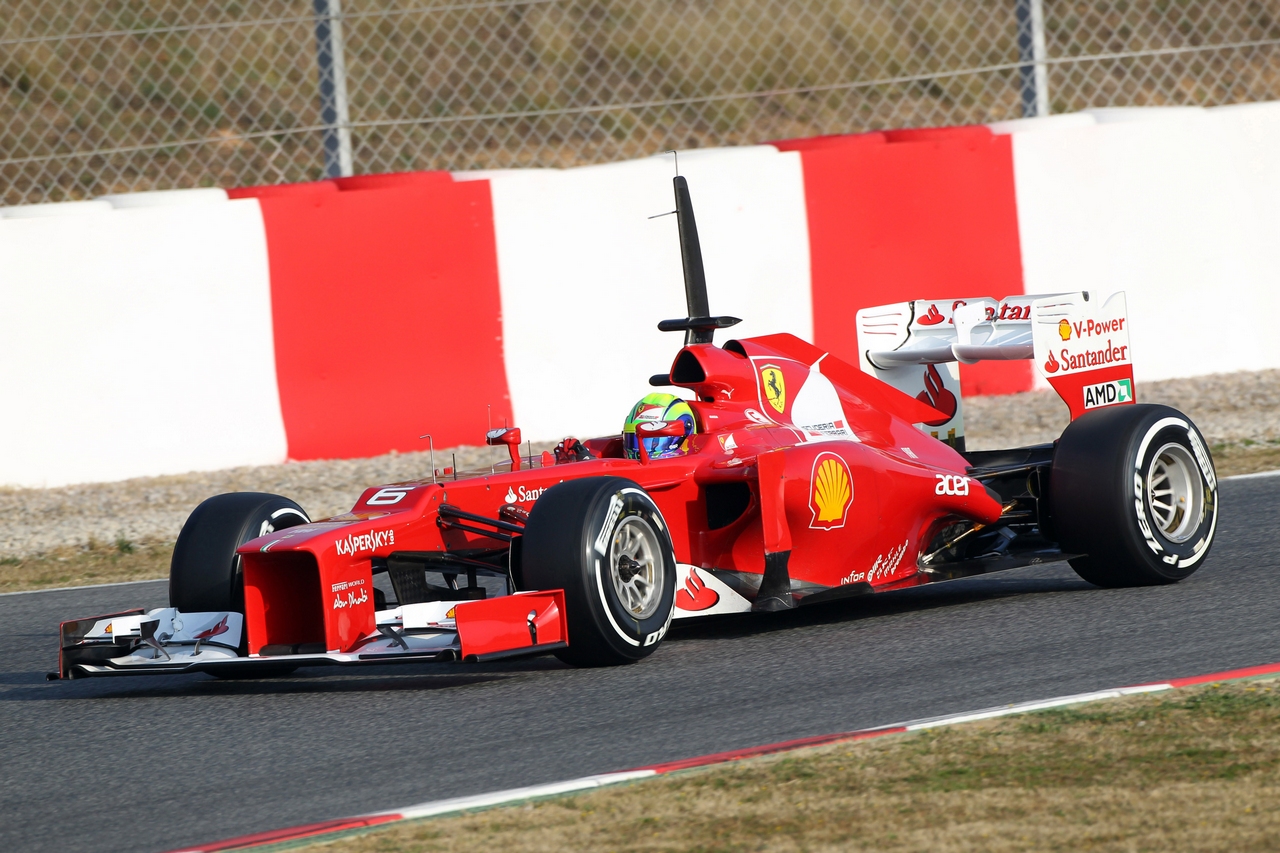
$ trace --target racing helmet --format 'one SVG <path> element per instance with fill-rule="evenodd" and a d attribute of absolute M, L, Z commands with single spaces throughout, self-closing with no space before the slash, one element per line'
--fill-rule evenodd
<path fill-rule="evenodd" d="M 683 455 L 688 450 L 687 441 L 696 431 L 693 411 L 687 402 L 669 393 L 651 393 L 642 398 L 630 411 L 624 423 L 623 432 L 624 451 L 627 458 L 636 459 L 641 458 L 636 430 L 639 422 L 682 421 L 685 426 L 684 436 L 663 436 L 652 438 L 644 438 L 645 448 L 650 458 L 665 458 Z"/>

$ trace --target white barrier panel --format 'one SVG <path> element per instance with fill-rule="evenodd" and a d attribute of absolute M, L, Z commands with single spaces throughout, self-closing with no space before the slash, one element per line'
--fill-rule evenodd
<path fill-rule="evenodd" d="M 1013 134 L 1014 165 L 1025 285 L 1028 293 L 1090 289 L 1127 291 L 1136 377 L 1138 381 L 1280 367 L 1280 338 L 1273 327 L 1280 310 L 1280 183 L 1280 103 L 1243 108 L 1179 110 L 1142 120 L 1130 110 L 1092 126 L 1054 128 Z"/>
<path fill-rule="evenodd" d="M 194 189 L 161 190 L 120 194 L 113 194 L 99 197 L 115 208 L 168 207 L 227 202 L 229 196 L 224 188 L 196 188 Z"/>
<path fill-rule="evenodd" d="M 117 210 L 92 215 L 0 220 L 0 395 L 6 410 L 0 421 L 0 484 L 38 487 L 282 462 L 287 451 L 275 376 L 266 243 L 260 208 L 255 200 Z"/>
<path fill-rule="evenodd" d="M 114 209 L 110 203 L 100 200 L 88 200 L 86 201 L 76 201 L 0 207 L 0 219 L 25 219 L 67 216 L 76 216 L 109 213 Z"/>
<path fill-rule="evenodd" d="M 668 370 L 683 340 L 680 334 L 657 332 L 657 321 L 686 316 L 676 217 L 648 218 L 673 210 L 673 163 L 670 155 L 637 161 L 571 169 L 487 173 L 492 189 L 503 317 L 505 364 L 517 424 L 529 440 L 555 440 L 568 434 L 605 435 L 620 431 L 625 414 L 640 396 L 654 391 L 647 378 Z M 717 340 L 786 331 L 810 340 L 813 326 L 803 176 L 799 154 L 758 146 L 680 153 L 679 166 L 690 185 L 705 263 L 711 312 L 743 318 L 741 325 L 717 333 Z"/>

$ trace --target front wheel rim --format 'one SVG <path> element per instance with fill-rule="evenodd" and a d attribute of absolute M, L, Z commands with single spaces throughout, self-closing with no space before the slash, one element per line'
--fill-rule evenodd
<path fill-rule="evenodd" d="M 612 583 L 622 609 L 632 618 L 638 621 L 651 617 L 658 609 L 663 594 L 663 560 L 656 532 L 648 523 L 638 516 L 632 516 L 623 520 L 614 531 L 609 557 L 609 566 Z"/>
<path fill-rule="evenodd" d="M 1153 522 L 1162 536 L 1172 543 L 1181 544 L 1192 538 L 1198 530 L 1204 507 L 1204 483 L 1200 470 L 1188 449 L 1177 443 L 1168 443 L 1158 449 L 1152 457 L 1147 469 L 1146 484 L 1147 500 Z"/>

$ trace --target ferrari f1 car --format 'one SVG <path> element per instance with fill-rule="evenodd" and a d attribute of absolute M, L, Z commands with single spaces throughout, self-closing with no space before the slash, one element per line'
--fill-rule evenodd
<path fill-rule="evenodd" d="M 200 671 L 227 677 L 266 675 L 302 666 L 489 659 L 550 653 L 575 666 L 622 664 L 645 658 L 660 645 L 674 619 L 752 611 L 767 612 L 1064 559 L 1085 579 L 1103 588 L 1174 583 L 1193 573 L 1211 550 L 1218 510 L 1216 475 L 1205 441 L 1188 417 L 1168 407 L 1136 404 L 1125 297 L 1087 292 L 903 303 L 861 310 L 855 322 L 860 364 L 850 364 L 788 333 L 713 344 L 713 334 L 740 321 L 710 314 L 701 255 L 687 182 L 677 176 L 675 191 L 689 317 L 658 323 L 659 330 L 684 332 L 685 344 L 652 385 L 685 389 L 677 418 L 671 405 L 638 409 L 623 435 L 564 442 L 555 453 L 521 455 L 519 428 L 492 430 L 485 440 L 508 449 L 509 462 L 466 475 L 450 471 L 366 490 L 349 513 L 315 521 L 287 497 L 237 492 L 209 498 L 192 512 L 175 544 L 167 607 L 62 622 L 58 678 Z M 966 451 L 957 362 L 1026 358 L 1066 402 L 1073 420 L 1054 443 L 996 451 Z"/>

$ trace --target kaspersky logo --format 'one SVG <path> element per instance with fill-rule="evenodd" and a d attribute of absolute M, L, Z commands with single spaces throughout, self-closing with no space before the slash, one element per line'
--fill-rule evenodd
<path fill-rule="evenodd" d="M 1123 379 L 1116 381 L 1098 383 L 1084 387 L 1084 410 L 1110 405 L 1134 402 L 1131 379 Z"/>

